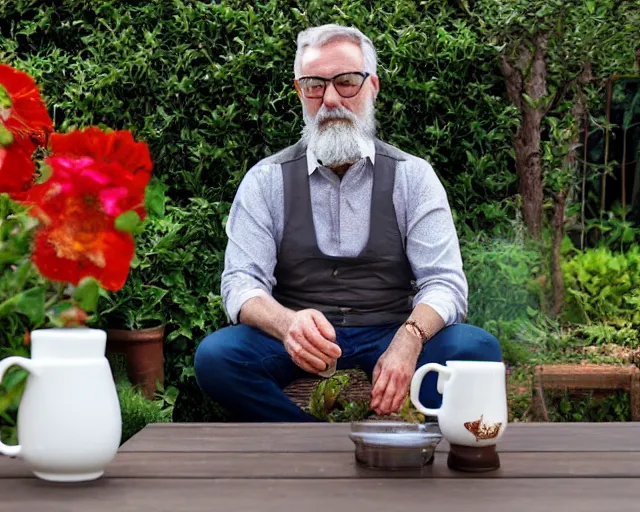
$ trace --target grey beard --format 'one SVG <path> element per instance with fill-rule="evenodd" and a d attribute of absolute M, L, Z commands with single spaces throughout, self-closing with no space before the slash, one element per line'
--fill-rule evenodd
<path fill-rule="evenodd" d="M 375 120 L 375 111 L 373 101 L 370 101 L 361 119 L 352 112 L 341 106 L 329 110 L 323 104 L 314 119 L 303 106 L 303 114 L 305 123 L 302 139 L 314 153 L 316 157 L 325 167 L 334 168 L 347 164 L 351 164 L 362 158 L 362 143 L 371 141 L 375 136 L 376 125 Z M 329 119 L 337 119 L 341 120 L 321 127 L 320 122 Z"/>

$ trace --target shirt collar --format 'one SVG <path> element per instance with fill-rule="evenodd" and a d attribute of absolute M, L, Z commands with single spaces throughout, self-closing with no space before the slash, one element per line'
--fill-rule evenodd
<path fill-rule="evenodd" d="M 369 158 L 372 164 L 375 164 L 375 145 L 372 139 L 368 141 L 360 141 L 361 153 L 363 158 Z M 308 174 L 311 175 L 320 165 L 313 151 L 307 146 L 306 154 L 307 158 Z"/>

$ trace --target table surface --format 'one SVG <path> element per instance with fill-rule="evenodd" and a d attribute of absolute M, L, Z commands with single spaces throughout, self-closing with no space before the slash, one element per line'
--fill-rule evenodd
<path fill-rule="evenodd" d="M 88 510 L 170 512 L 195 510 L 272 511 L 296 511 L 359 510 L 374 511 L 405 510 L 432 505 L 447 511 L 459 510 L 518 511 L 579 510 L 583 512 L 609 510 L 638 510 L 640 500 L 640 423 L 518 423 L 509 425 L 498 447 L 502 467 L 496 471 L 472 474 L 450 471 L 446 464 L 448 445 L 445 439 L 439 444 L 433 465 L 416 472 L 389 472 L 362 468 L 355 463 L 354 446 L 348 437 L 349 424 L 151 424 L 123 445 L 101 480 L 79 484 L 61 484 L 46 482 L 33 477 L 24 461 L 0 456 L 0 508 L 2 512 L 49 511 L 84 512 Z"/>

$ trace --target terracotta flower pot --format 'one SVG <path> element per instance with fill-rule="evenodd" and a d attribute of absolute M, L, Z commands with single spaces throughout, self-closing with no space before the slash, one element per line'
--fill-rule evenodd
<path fill-rule="evenodd" d="M 165 331 L 165 323 L 155 327 L 137 330 L 119 329 L 106 329 L 107 335 L 107 350 L 114 353 L 124 353 L 127 360 L 127 371 L 130 382 L 135 385 L 139 385 L 147 398 L 152 399 L 155 393 L 157 383 L 164 384 L 164 359 L 163 350 Z"/>

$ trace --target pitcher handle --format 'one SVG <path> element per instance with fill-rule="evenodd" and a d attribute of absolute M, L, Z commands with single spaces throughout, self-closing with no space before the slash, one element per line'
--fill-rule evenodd
<path fill-rule="evenodd" d="M 419 368 L 417 370 L 412 378 L 410 390 L 410 397 L 412 402 L 418 411 L 429 416 L 438 416 L 441 409 L 433 409 L 427 408 L 420 402 L 419 397 L 422 381 L 428 372 L 433 371 L 449 376 L 453 373 L 451 369 L 437 363 L 427 363 Z"/>
<path fill-rule="evenodd" d="M 8 368 L 12 366 L 19 366 L 32 373 L 37 373 L 36 366 L 34 362 L 30 359 L 18 356 L 11 356 L 0 361 L 0 383 L 4 375 Z M 21 445 L 6 445 L 0 441 L 0 454 L 2 454 L 11 457 L 18 457 L 21 451 Z"/>

